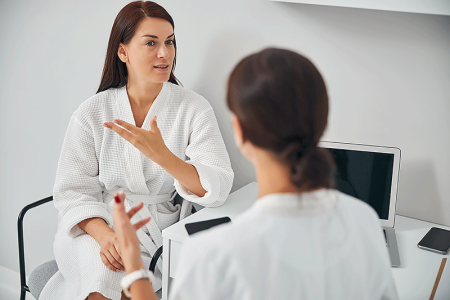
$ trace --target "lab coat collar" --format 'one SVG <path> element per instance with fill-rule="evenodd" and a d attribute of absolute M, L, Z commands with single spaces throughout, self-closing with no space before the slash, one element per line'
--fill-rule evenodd
<path fill-rule="evenodd" d="M 337 200 L 337 193 L 331 189 L 322 189 L 317 191 L 306 193 L 280 193 L 270 194 L 260 198 L 255 202 L 254 207 L 261 209 L 267 212 L 283 216 L 314 216 L 330 210 L 335 207 Z"/>

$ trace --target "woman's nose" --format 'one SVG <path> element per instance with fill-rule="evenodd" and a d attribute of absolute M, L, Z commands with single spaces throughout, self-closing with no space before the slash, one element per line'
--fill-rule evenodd
<path fill-rule="evenodd" d="M 159 47 L 157 55 L 158 55 L 158 58 L 168 58 L 169 54 L 169 53 L 168 49 L 167 49 L 165 44 L 164 44 Z"/>

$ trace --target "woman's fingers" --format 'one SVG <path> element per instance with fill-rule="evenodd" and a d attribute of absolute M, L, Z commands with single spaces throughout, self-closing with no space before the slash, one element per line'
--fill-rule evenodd
<path fill-rule="evenodd" d="M 112 265 L 103 253 L 100 253 L 101 259 L 102 261 L 105 265 L 106 266 L 111 270 L 116 272 L 117 270 L 117 268 Z"/>
<path fill-rule="evenodd" d="M 124 206 L 125 194 L 121 193 L 115 193 L 114 197 L 116 203 L 114 207 L 115 212 L 113 213 L 118 217 L 120 217 L 123 221 L 124 215 L 124 211 L 125 213 Z M 144 205 L 141 201 L 141 203 L 135 206 L 129 210 L 126 214 L 128 216 L 128 220 L 130 220 L 137 212 L 143 208 Z M 133 226 L 135 230 L 136 231 L 142 227 L 149 222 L 151 218 L 149 216 L 148 218 L 141 220 L 135 224 Z M 118 229 L 121 230 L 122 228 Z"/>
<path fill-rule="evenodd" d="M 127 214 L 130 219 L 141 209 L 143 208 L 143 203 L 141 203 L 137 205 L 130 209 Z"/>
<path fill-rule="evenodd" d="M 120 216 L 120 218 L 122 218 L 126 215 L 124 203 L 125 198 L 125 194 L 123 193 L 115 193 L 114 196 L 115 203 L 114 208 L 114 216 Z"/>
<path fill-rule="evenodd" d="M 139 210 L 143 208 L 144 204 L 142 203 L 141 203 L 137 205 L 132 208 L 125 214 L 124 203 L 123 205 L 125 198 L 125 194 L 121 193 L 122 194 L 116 193 L 114 196 L 116 204 L 115 203 L 114 210 L 115 220 L 119 221 L 116 218 L 120 218 L 123 223 L 125 220 L 129 222 L 129 221 Z M 149 222 L 150 218 L 151 217 L 144 219 L 133 225 L 134 229 L 137 230 L 139 229 L 147 223 Z M 116 232 L 118 230 L 120 231 L 124 228 L 118 227 L 120 228 L 116 228 Z M 125 218 L 125 215 L 127 215 L 128 219 Z M 118 224 L 120 223 L 116 222 L 118 226 Z"/>
<path fill-rule="evenodd" d="M 108 250 L 110 251 L 106 251 L 103 253 L 108 260 L 110 264 L 114 266 L 116 270 L 124 270 L 123 264 L 122 266 L 114 257 L 111 253 L 111 249 Z"/>
<path fill-rule="evenodd" d="M 160 129 L 157 126 L 157 116 L 153 116 L 150 121 L 151 131 L 155 132 L 156 131 Z"/>
<path fill-rule="evenodd" d="M 110 249 L 110 253 L 115 260 L 120 266 L 121 268 L 119 269 L 124 270 L 124 266 L 123 261 L 120 255 L 117 250 L 116 246 L 114 245 L 115 246 Z M 115 263 L 114 265 L 116 265 Z"/>
<path fill-rule="evenodd" d="M 133 143 L 135 136 L 134 134 L 129 131 L 118 126 L 111 122 L 106 122 L 102 125 L 114 131 L 118 134 L 123 138 L 132 144 L 134 144 Z"/>
<path fill-rule="evenodd" d="M 113 121 L 114 123 L 119 125 L 123 127 L 129 131 L 133 133 L 138 133 L 136 132 L 140 129 L 139 128 L 131 124 L 126 122 L 119 119 L 114 119 Z"/>
<path fill-rule="evenodd" d="M 119 245 L 118 241 L 117 243 L 114 244 L 115 249 L 120 258 L 119 262 L 123 265 L 122 256 Z"/>
<path fill-rule="evenodd" d="M 141 220 L 135 224 L 133 226 L 135 230 L 136 231 L 142 227 L 149 222 L 151 218 L 149 216 L 148 218 Z"/>

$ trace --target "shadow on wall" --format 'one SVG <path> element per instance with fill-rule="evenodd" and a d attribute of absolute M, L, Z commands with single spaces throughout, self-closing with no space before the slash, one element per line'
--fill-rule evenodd
<path fill-rule="evenodd" d="M 256 180 L 254 170 L 251 164 L 239 151 L 235 143 L 231 122 L 231 113 L 226 104 L 226 87 L 228 77 L 233 69 L 240 60 L 249 54 L 263 49 L 257 45 L 264 45 L 264 39 L 257 37 L 258 33 L 243 32 L 236 29 L 219 32 L 208 47 L 206 57 L 204 57 L 200 75 L 193 89 L 208 100 L 214 109 L 219 126 L 230 157 L 235 176 L 232 191 L 236 190 L 249 183 Z"/>
<path fill-rule="evenodd" d="M 415 160 L 402 162 L 400 174 L 397 209 L 397 214 L 435 223 L 445 224 L 445 218 L 442 212 L 441 199 L 437 184 L 434 163 L 430 160 Z"/>

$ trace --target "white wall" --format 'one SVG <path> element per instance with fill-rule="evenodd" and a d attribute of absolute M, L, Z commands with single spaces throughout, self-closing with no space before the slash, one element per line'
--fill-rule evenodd
<path fill-rule="evenodd" d="M 176 74 L 186 88 L 194 90 L 207 98 L 214 108 L 235 170 L 234 190 L 254 180 L 253 169 L 238 152 L 234 144 L 228 112 L 225 103 L 225 83 L 228 74 L 241 57 L 268 46 L 286 47 L 300 52 L 311 58 L 322 72 L 329 88 L 331 111 L 326 140 L 394 146 L 402 148 L 402 159 L 398 210 L 401 214 L 435 222 L 450 225 L 449 177 L 450 159 L 447 152 L 450 147 L 450 83 L 450 17 L 282 3 L 263 0 L 193 0 L 159 1 L 174 18 L 179 52 Z M 99 83 L 110 29 L 116 14 L 128 1 L 75 1 L 38 0 L 34 1 L 0 1 L 0 188 L 2 192 L 0 214 L 0 265 L 18 270 L 16 222 L 20 209 L 29 203 L 51 194 L 60 148 L 70 116 L 80 103 L 95 93 Z M 56 211 L 51 204 L 29 213 L 25 226 L 28 272 L 41 263 L 52 258 L 53 235 L 56 230 Z"/>

